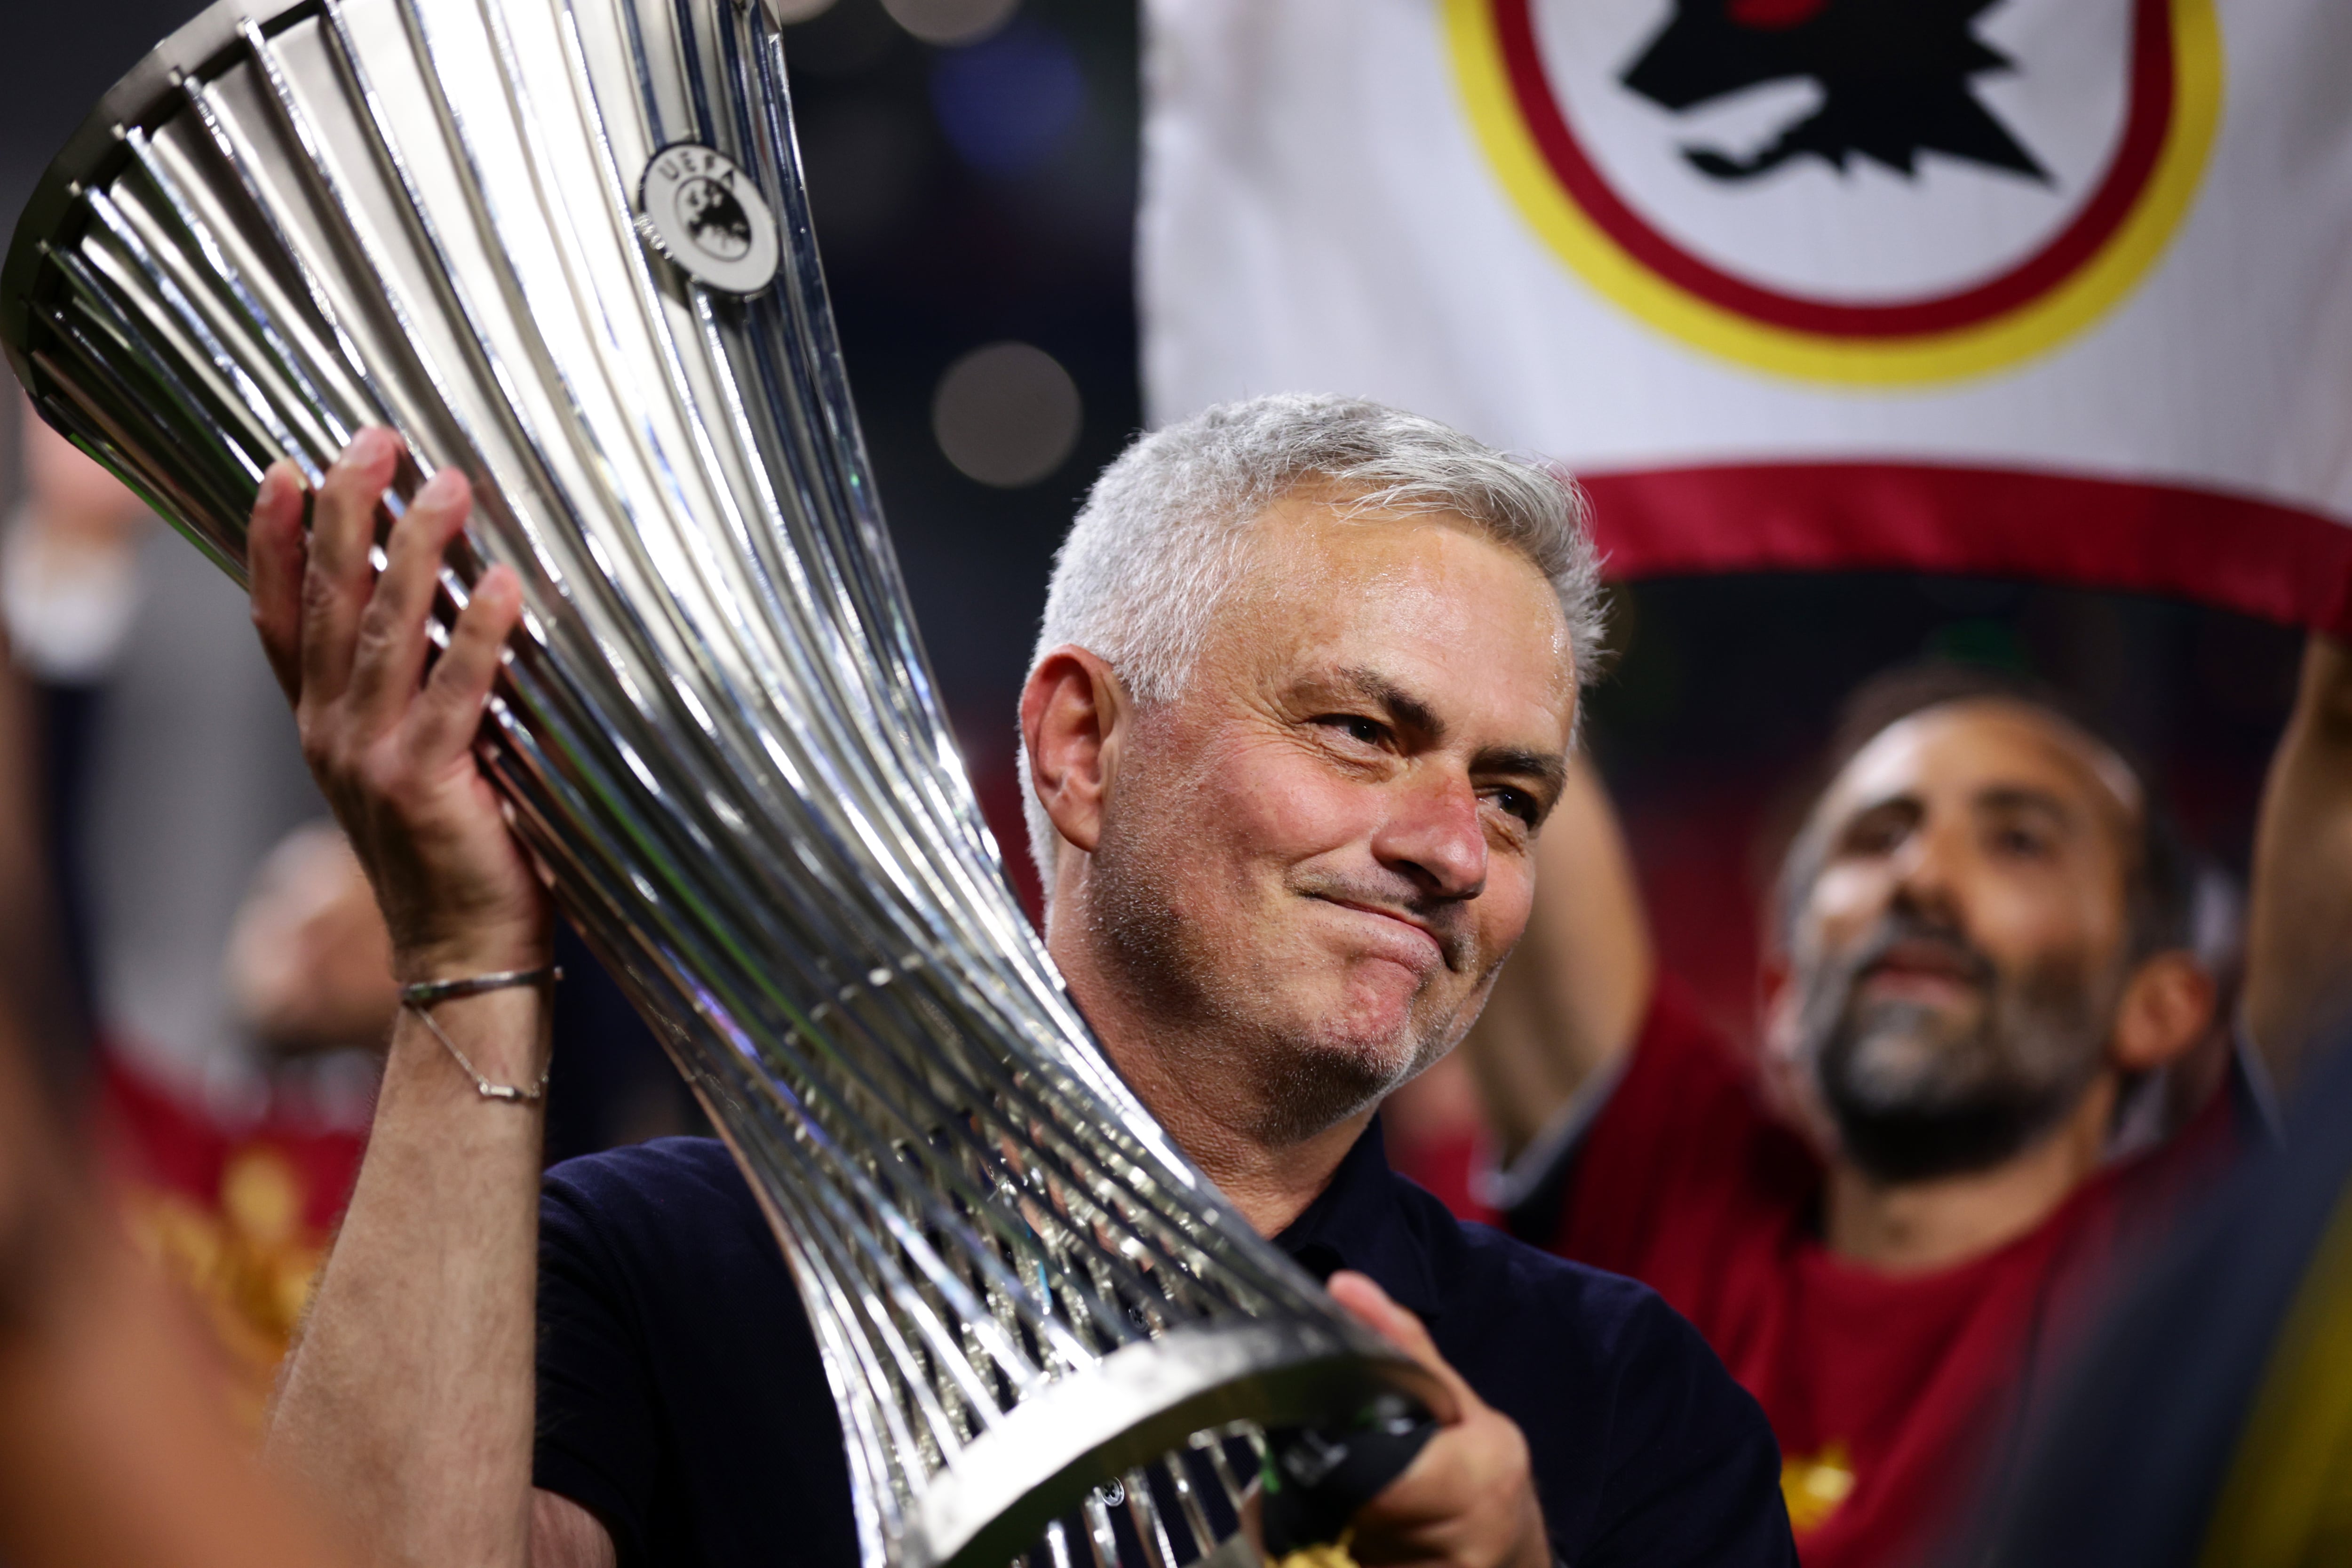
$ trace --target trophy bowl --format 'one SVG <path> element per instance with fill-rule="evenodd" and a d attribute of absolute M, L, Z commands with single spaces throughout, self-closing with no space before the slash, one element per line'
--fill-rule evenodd
<path fill-rule="evenodd" d="M 288 456 L 313 480 L 361 426 L 391 426 L 407 447 L 383 519 L 445 464 L 473 482 L 475 517 L 442 570 L 436 637 L 491 563 L 518 572 L 525 600 L 478 751 L 564 910 L 644 1012 L 746 1172 L 783 1248 L 830 1374 L 868 1568 L 1113 1558 L 1125 1532 L 1166 1564 L 1235 1549 L 1234 1436 L 1270 1426 L 1348 1425 L 1446 1405 L 1435 1382 L 1349 1319 L 1192 1166 L 1108 1065 L 1009 890 L 939 705 L 877 501 L 831 321 L 794 148 L 779 27 L 753 0 L 223 0 L 163 43 L 105 98 L 42 180 L 0 271 L 0 337 L 39 412 L 240 578 L 246 521 L 264 468 Z"/>

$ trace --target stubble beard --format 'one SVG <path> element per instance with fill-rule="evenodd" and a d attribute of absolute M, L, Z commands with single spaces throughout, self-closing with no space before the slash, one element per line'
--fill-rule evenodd
<path fill-rule="evenodd" d="M 1121 813 L 1107 822 L 1093 857 L 1087 914 L 1090 942 L 1139 1004 L 1167 1026 L 1160 1070 L 1192 1080 L 1178 1088 L 1196 1103 L 1212 1092 L 1223 1103 L 1228 1124 L 1267 1147 L 1286 1147 L 1314 1136 L 1375 1104 L 1444 1054 L 1459 1034 L 1451 1016 L 1427 1020 L 1411 1009 L 1401 1036 L 1368 1039 L 1288 1006 L 1279 976 L 1268 981 L 1218 955 L 1206 931 L 1184 914 L 1182 899 L 1163 870 L 1181 847 L 1156 844 L 1153 830 L 1129 826 L 1134 818 L 1160 816 L 1148 810 Z M 1214 1090 L 1202 1077 L 1216 1074 L 1233 1088 Z"/>
<path fill-rule="evenodd" d="M 2004 974 L 1957 930 L 1892 915 L 1848 959 L 1818 961 L 1801 975 L 1800 1057 L 1835 1125 L 1843 1152 L 1866 1176 L 1890 1185 L 1990 1170 L 2034 1143 L 2071 1115 L 2101 1069 L 2123 974 L 2093 974 L 2078 957 L 2053 958 L 2015 975 Z M 1939 942 L 1966 956 L 1982 999 L 1972 1021 L 1959 1021 L 1927 1003 L 1868 1000 L 1855 994 L 1863 973 L 1898 941 Z"/>

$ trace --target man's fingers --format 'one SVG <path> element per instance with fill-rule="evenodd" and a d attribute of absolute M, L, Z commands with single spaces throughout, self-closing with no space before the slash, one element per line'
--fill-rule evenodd
<path fill-rule="evenodd" d="M 1445 1362 L 1417 1315 L 1394 1302 L 1379 1285 L 1367 1276 L 1349 1269 L 1334 1273 L 1326 1283 L 1330 1293 L 1348 1312 L 1429 1369 L 1442 1375 L 1451 1384 L 1460 1384 L 1460 1380 Z"/>
<path fill-rule="evenodd" d="M 454 468 L 444 468 L 416 494 L 387 540 L 385 568 L 378 576 L 359 624 L 348 690 L 356 716 L 364 730 L 396 717 L 415 692 L 427 654 L 427 624 L 445 553 L 467 516 L 471 492 L 462 474 Z"/>
<path fill-rule="evenodd" d="M 1349 1269 L 1335 1272 L 1326 1283 L 1330 1293 L 1351 1315 L 1421 1361 L 1437 1359 L 1437 1350 L 1416 1315 L 1400 1306 L 1370 1277 Z"/>
<path fill-rule="evenodd" d="M 1351 1270 L 1335 1272 L 1327 1282 L 1327 1288 L 1341 1307 L 1430 1372 L 1452 1395 L 1453 1411 L 1437 1413 L 1448 1425 L 1458 1424 L 1483 1403 L 1464 1379 L 1447 1363 L 1416 1314 L 1394 1302 L 1370 1277 Z"/>
<path fill-rule="evenodd" d="M 1327 1287 L 1344 1309 L 1412 1358 L 1447 1386 L 1455 1407 L 1444 1429 L 1433 1435 L 1403 1471 L 1356 1514 L 1358 1560 L 1369 1564 L 1407 1563 L 1510 1564 L 1540 1563 L 1549 1554 L 1525 1437 L 1509 1419 L 1486 1405 L 1445 1361 L 1417 1316 L 1391 1300 L 1375 1282 L 1361 1274 L 1345 1271 L 1333 1274 Z"/>
<path fill-rule="evenodd" d="M 413 712 L 410 743 L 413 754 L 427 764 L 468 748 L 479 726 L 482 709 L 496 676 L 504 642 L 521 615 L 520 583 L 509 567 L 494 566 L 476 584 L 468 603 L 460 616 Z"/>
<path fill-rule="evenodd" d="M 307 569 L 302 585 L 301 681 L 306 699 L 331 700 L 341 695 L 349 677 L 359 621 L 373 574 L 370 555 L 380 500 L 396 468 L 402 445 L 395 435 L 379 426 L 361 430 L 325 476 L 313 500 Z"/>
<path fill-rule="evenodd" d="M 253 507 L 246 542 L 251 617 L 273 672 L 290 700 L 299 700 L 300 690 L 301 595 L 307 552 L 301 527 L 303 499 L 299 471 L 289 458 L 280 458 L 266 471 Z"/>

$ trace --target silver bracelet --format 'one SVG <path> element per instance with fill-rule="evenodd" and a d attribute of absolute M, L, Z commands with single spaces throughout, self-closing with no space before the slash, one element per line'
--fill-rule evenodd
<path fill-rule="evenodd" d="M 536 1083 L 528 1087 L 497 1084 L 488 1079 L 434 1019 L 429 1010 L 436 1004 L 510 987 L 552 985 L 563 977 L 560 968 L 551 964 L 532 969 L 501 972 L 457 979 L 414 983 L 401 987 L 400 997 L 402 1007 L 415 1015 L 472 1079 L 480 1098 L 509 1103 L 537 1103 L 544 1098 L 551 1069 L 544 1070 Z"/>

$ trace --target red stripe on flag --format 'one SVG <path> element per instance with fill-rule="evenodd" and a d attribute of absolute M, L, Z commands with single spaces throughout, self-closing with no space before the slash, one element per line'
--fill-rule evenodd
<path fill-rule="evenodd" d="M 1595 531 L 1613 579 L 1770 570 L 1898 570 L 2033 579 L 2181 596 L 2274 621 L 2352 637 L 2352 529 L 2309 510 L 2242 496 L 2184 488 L 2045 473 L 1895 464 L 1781 464 L 1579 475 L 1594 505 Z"/>

